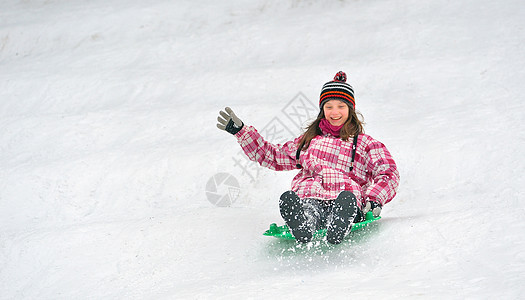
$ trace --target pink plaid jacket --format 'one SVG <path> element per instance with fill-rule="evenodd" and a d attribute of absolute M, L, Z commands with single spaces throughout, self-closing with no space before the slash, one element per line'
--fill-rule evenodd
<path fill-rule="evenodd" d="M 299 162 L 295 161 L 299 138 L 282 144 L 274 145 L 264 140 L 253 126 L 245 126 L 235 135 L 243 150 L 250 160 L 258 162 L 262 166 L 276 171 L 297 169 L 297 162 L 303 166 L 292 180 L 291 189 L 297 193 L 300 198 L 313 198 L 325 200 L 334 200 L 342 190 L 349 190 L 355 194 L 361 207 L 365 204 L 367 198 L 383 205 L 391 201 L 395 195 L 399 181 L 399 173 L 391 155 L 384 145 L 366 134 L 360 134 L 358 140 L 353 171 L 350 171 L 351 164 L 352 140 L 346 141 L 327 135 L 314 137 L 306 151 L 301 151 Z"/>

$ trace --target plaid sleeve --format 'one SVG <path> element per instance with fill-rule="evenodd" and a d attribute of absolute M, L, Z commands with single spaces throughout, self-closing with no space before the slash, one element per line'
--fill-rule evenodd
<path fill-rule="evenodd" d="M 295 154 L 297 150 L 297 139 L 285 143 L 281 145 L 280 144 L 274 145 L 264 140 L 254 127 L 250 126 L 244 126 L 236 135 L 238 142 L 246 155 L 252 161 L 258 162 L 262 166 L 277 171 L 297 169 L 296 164 Z"/>
<path fill-rule="evenodd" d="M 367 197 L 374 201 L 378 202 L 383 205 L 391 201 L 396 194 L 399 181 L 399 173 L 396 165 L 390 153 L 382 143 L 374 141 L 367 146 L 368 159 L 367 164 L 367 169 L 371 171 L 371 181 L 364 194 Z"/>

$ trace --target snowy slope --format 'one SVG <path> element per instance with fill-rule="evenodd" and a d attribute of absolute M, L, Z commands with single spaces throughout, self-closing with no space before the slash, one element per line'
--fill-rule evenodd
<path fill-rule="evenodd" d="M 525 273 L 523 149 L 525 145 L 523 87 L 525 76 L 525 8 L 520 1 L 342 1 L 321 3 L 314 1 L 199 1 L 59 1 L 6 1 L 0 5 L 0 299 L 121 299 L 361 297 L 368 298 L 521 298 Z M 384 208 L 381 222 L 336 247 L 318 244 L 303 246 L 261 236 L 271 222 L 281 222 L 277 204 L 279 195 L 288 189 L 294 172 L 277 173 L 259 168 L 253 181 L 233 160 L 242 157 L 234 138 L 214 127 L 218 110 L 230 105 L 244 122 L 262 130 L 275 119 L 284 122 L 288 139 L 299 131 L 287 122 L 286 105 L 300 98 L 316 103 L 321 86 L 340 70 L 346 71 L 356 91 L 357 107 L 365 116 L 366 132 L 385 143 L 397 160 L 402 178 L 398 196 Z M 217 207 L 208 201 L 206 183 L 218 173 L 230 173 L 240 184 L 240 196 L 231 207 Z"/>

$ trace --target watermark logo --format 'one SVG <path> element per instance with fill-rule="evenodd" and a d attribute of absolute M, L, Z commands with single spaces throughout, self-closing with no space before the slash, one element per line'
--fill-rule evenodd
<path fill-rule="evenodd" d="M 239 195 L 240 191 L 240 187 L 239 183 L 236 178 L 232 175 L 228 173 L 218 173 L 209 179 L 206 185 L 206 194 L 208 201 L 217 206 L 222 207 L 228 207 L 232 205 L 237 199 Z"/>

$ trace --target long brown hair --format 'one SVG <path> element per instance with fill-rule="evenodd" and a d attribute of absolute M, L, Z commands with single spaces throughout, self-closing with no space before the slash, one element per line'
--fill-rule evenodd
<path fill-rule="evenodd" d="M 341 129 L 340 134 L 340 138 L 345 141 L 349 141 L 349 137 L 364 133 L 364 123 L 362 114 L 349 107 L 349 111 L 348 118 Z M 298 143 L 298 147 L 305 151 L 309 146 L 312 139 L 319 135 L 323 134 L 319 126 L 319 124 L 324 117 L 325 119 L 324 110 L 322 107 L 318 116 L 310 125 L 306 127 L 306 131 L 301 138 Z"/>

